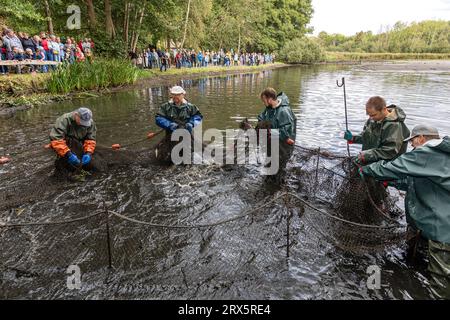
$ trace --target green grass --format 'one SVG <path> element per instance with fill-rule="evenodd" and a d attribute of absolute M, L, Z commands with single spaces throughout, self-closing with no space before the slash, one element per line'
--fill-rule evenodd
<path fill-rule="evenodd" d="M 54 72 L 43 74 L 11 74 L 0 78 L 0 106 L 42 105 L 50 101 L 94 95 L 92 91 L 101 91 L 112 87 L 133 84 L 139 79 L 148 79 L 156 77 L 173 76 L 178 76 L 213 73 L 223 73 L 232 71 L 253 72 L 262 70 L 274 65 L 219 67 L 212 66 L 205 68 L 187 68 L 177 69 L 173 67 L 164 72 L 160 72 L 159 69 L 143 70 L 133 67 L 128 60 L 123 60 L 98 58 L 91 63 L 87 62 L 61 66 Z M 281 63 L 275 63 L 275 65 L 284 65 Z"/>
<path fill-rule="evenodd" d="M 111 59 L 99 59 L 89 62 L 78 63 L 67 65 L 62 65 L 55 71 L 51 73 L 46 87 L 49 93 L 56 94 L 64 94 L 81 91 L 99 90 L 123 85 L 132 84 L 137 80 L 141 73 L 141 71 L 133 67 L 130 62 L 126 60 Z"/>
<path fill-rule="evenodd" d="M 450 60 L 450 53 L 443 54 L 423 53 L 368 53 L 346 52 L 326 52 L 326 61 L 330 62 L 341 61 L 349 61 L 372 60 Z"/>

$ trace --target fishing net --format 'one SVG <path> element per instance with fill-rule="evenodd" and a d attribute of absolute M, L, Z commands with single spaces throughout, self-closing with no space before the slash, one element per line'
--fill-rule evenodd
<path fill-rule="evenodd" d="M 88 180 L 103 177 L 101 173 L 116 170 L 118 178 L 109 183 L 109 178 L 101 182 L 101 190 L 90 191 L 88 183 L 83 193 L 88 199 L 81 204 L 76 203 L 76 193 L 61 179 L 55 180 L 48 167 L 36 173 L 36 185 L 14 184 L 2 192 L 1 221 L 10 227 L 0 226 L 0 246 L 2 250 L 0 262 L 0 298 L 30 297 L 43 298 L 79 297 L 88 298 L 140 298 L 145 297 L 172 298 L 212 298 L 226 295 L 250 298 L 263 298 L 255 288 L 271 291 L 270 284 L 280 280 L 281 274 L 289 268 L 286 259 L 303 259 L 308 251 L 312 260 L 316 251 L 339 250 L 357 255 L 383 251 L 393 245 L 402 245 L 406 239 L 405 226 L 400 223 L 404 213 L 397 207 L 399 196 L 376 181 L 369 179 L 361 180 L 351 158 L 296 146 L 282 170 L 285 179 L 274 187 L 273 181 L 248 175 L 254 174 L 253 166 L 228 166 L 218 165 L 153 167 L 155 163 L 165 162 L 172 146 L 168 135 L 156 144 L 156 149 L 134 150 L 113 150 L 98 145 Z M 68 293 L 64 286 L 67 266 L 75 264 L 80 267 L 90 285 L 75 293 Z M 120 178 L 133 174 L 141 177 L 155 189 L 148 207 L 134 205 L 133 197 L 139 198 L 148 186 L 120 184 Z M 116 193 L 117 188 L 125 188 L 130 196 L 126 203 Z M 54 172 L 76 172 L 61 162 Z M 33 204 L 43 194 L 38 188 L 45 189 L 47 198 Z M 74 145 L 73 150 L 81 156 L 81 145 Z M 46 220 L 40 216 L 43 212 L 49 213 Z M 231 198 L 241 204 L 233 207 Z M 27 216 L 21 215 L 19 210 L 27 210 Z M 165 197 L 166 192 L 177 196 Z M 57 195 L 59 205 L 52 199 Z M 226 206 L 232 207 L 223 215 Z M 14 226 L 17 221 L 25 223 Z M 113 269 L 106 268 L 111 263 Z"/>

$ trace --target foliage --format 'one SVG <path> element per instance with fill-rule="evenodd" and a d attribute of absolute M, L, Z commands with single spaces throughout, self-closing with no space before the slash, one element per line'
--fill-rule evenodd
<path fill-rule="evenodd" d="M 327 51 L 348 52 L 387 53 L 385 52 L 398 53 L 450 53 L 450 21 L 423 21 L 418 23 L 406 24 L 399 22 L 385 32 L 375 35 L 370 32 L 360 32 L 353 36 L 348 37 L 338 34 L 328 34 L 325 32 L 321 32 L 318 37 L 320 43 Z"/>
<path fill-rule="evenodd" d="M 285 62 L 290 63 L 295 63 L 310 64 L 322 61 L 325 59 L 325 55 L 320 45 L 312 39 L 305 37 L 301 37 L 303 38 L 298 38 L 288 41 L 282 49 L 280 50 L 278 58 Z"/>
<path fill-rule="evenodd" d="M 69 3 L 62 0 L 48 0 L 54 32 L 60 36 L 89 37 L 93 39 L 101 53 L 110 56 L 121 56 L 131 48 L 131 40 L 136 34 L 138 47 L 142 48 L 152 44 L 164 48 L 168 46 L 179 46 L 182 41 L 188 1 L 192 3 L 188 20 L 185 47 L 197 49 L 238 49 L 239 46 L 246 51 L 271 51 L 280 49 L 287 40 L 302 36 L 310 30 L 306 27 L 310 21 L 312 14 L 311 0 L 144 0 L 108 0 L 111 4 L 111 19 L 113 23 L 114 35 L 112 40 L 107 35 L 105 1 L 73 0 L 69 4 L 79 5 L 81 12 L 81 30 L 68 30 L 66 24 L 69 15 L 66 10 Z M 25 31 L 34 34 L 47 30 L 47 16 L 43 0 L 34 1 L 28 0 L 3 0 L 0 9 L 0 20 L 17 31 Z M 90 1 L 94 7 L 96 25 L 92 27 L 87 7 Z M 143 11 L 143 20 L 139 19 L 141 11 Z"/>

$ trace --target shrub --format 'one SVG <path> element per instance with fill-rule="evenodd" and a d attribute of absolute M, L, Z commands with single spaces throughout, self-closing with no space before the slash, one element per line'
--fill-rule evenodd
<path fill-rule="evenodd" d="M 325 60 L 325 55 L 320 45 L 316 42 L 306 37 L 302 37 L 288 41 L 280 51 L 279 54 L 279 58 L 284 62 L 294 64 L 294 63 L 311 64 Z"/>

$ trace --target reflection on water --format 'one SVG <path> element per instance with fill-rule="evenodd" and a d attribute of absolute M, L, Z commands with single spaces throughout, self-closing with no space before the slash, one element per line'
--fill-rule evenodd
<path fill-rule="evenodd" d="M 182 80 L 177 83 L 186 89 L 188 99 L 199 107 L 204 116 L 203 129 L 214 128 L 221 130 L 236 128 L 241 118 L 255 119 L 263 107 L 258 94 L 269 85 L 288 94 L 298 121 L 297 144 L 310 147 L 319 147 L 343 154 L 347 148 L 341 137 L 345 127 L 342 89 L 336 86 L 336 80 L 345 77 L 347 85 L 350 130 L 360 131 L 366 118 L 364 105 L 369 96 L 380 95 L 405 110 L 409 127 L 424 122 L 434 125 L 444 134 L 450 133 L 450 81 L 448 74 L 369 72 L 347 67 L 325 66 L 321 67 L 293 67 L 255 73 Z M 41 201 L 25 206 L 21 217 L 40 219 L 68 216 L 82 202 L 94 204 L 103 200 L 111 201 L 114 210 L 155 222 L 168 223 L 216 221 L 253 205 L 267 196 L 267 190 L 263 190 L 261 177 L 251 168 L 238 172 L 227 172 L 208 167 L 180 168 L 164 168 L 151 166 L 147 168 L 134 167 L 103 176 L 84 185 L 65 185 L 59 194 L 43 193 Z M 230 288 L 199 290 L 189 297 L 215 297 L 234 298 L 238 297 L 302 299 L 315 298 L 395 298 L 404 299 L 429 297 L 423 266 L 409 267 L 404 263 L 403 248 L 395 248 L 385 253 L 356 257 L 337 251 L 328 244 L 309 239 L 307 234 L 300 234 L 291 259 L 264 274 L 265 283 L 237 282 Z M 143 138 L 149 130 L 155 130 L 154 117 L 159 105 L 168 99 L 168 88 L 159 86 L 98 97 L 57 103 L 19 113 L 11 119 L 0 119 L 0 155 L 11 154 L 13 162 L 0 168 L 0 191 L 15 183 L 26 183 L 27 179 L 53 161 L 42 147 L 48 136 L 49 128 L 57 116 L 81 106 L 88 106 L 93 110 L 98 129 L 98 142 L 103 145 L 126 144 Z M 126 243 L 132 236 L 141 239 L 155 257 L 160 257 L 163 265 L 169 257 L 174 265 L 167 269 L 155 264 L 161 278 L 177 275 L 174 266 L 178 266 L 193 248 L 189 235 L 143 233 L 129 227 L 129 238 L 116 238 L 116 247 Z M 174 297 L 187 297 L 179 291 L 148 296 L 132 284 L 139 279 L 139 285 L 148 285 L 150 277 L 144 268 L 140 275 L 120 274 L 116 276 L 125 287 L 112 293 L 89 287 L 84 297 Z M 373 264 L 382 266 L 384 288 L 378 292 L 371 292 L 365 287 L 366 267 Z M 154 243 L 179 241 L 175 251 L 166 252 Z M 233 247 L 246 246 L 232 237 L 226 237 Z M 204 266 L 214 268 L 214 258 L 205 257 Z M 33 292 L 35 297 L 49 297 L 42 288 Z M 60 297 L 69 295 L 57 290 L 51 292 L 51 297 Z M 95 273 L 90 276 L 94 284 L 103 276 Z M 116 230 L 127 227 L 117 222 Z M 356 154 L 358 147 L 352 145 L 352 153 Z"/>

